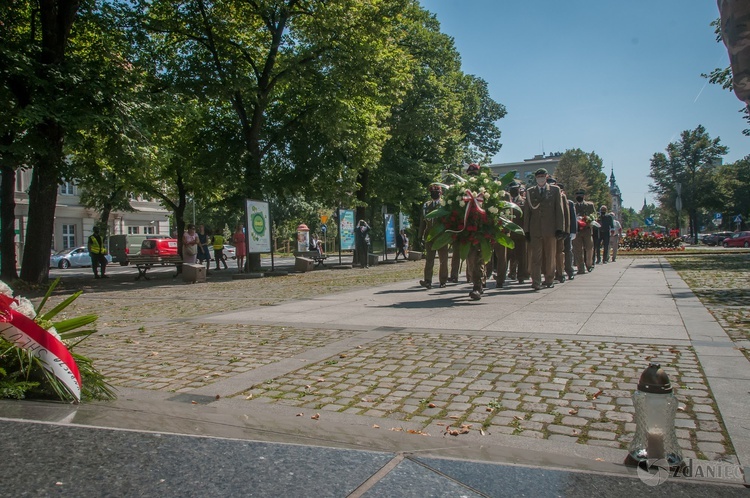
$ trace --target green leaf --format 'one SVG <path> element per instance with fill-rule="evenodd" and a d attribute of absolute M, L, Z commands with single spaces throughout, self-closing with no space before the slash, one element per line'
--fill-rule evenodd
<path fill-rule="evenodd" d="M 514 170 L 507 173 L 501 178 L 499 180 L 502 186 L 506 186 L 514 180 L 517 172 Z"/>
<path fill-rule="evenodd" d="M 499 234 L 498 234 L 495 240 L 500 244 L 504 246 L 509 249 L 514 249 L 515 245 L 513 240 L 506 234 L 505 233 L 501 233 Z"/>
<path fill-rule="evenodd" d="M 443 233 L 436 237 L 431 246 L 433 250 L 437 250 L 451 243 L 452 239 L 452 233 L 443 232 Z"/>
<path fill-rule="evenodd" d="M 37 307 L 35 311 L 37 315 L 39 315 L 45 304 L 60 281 L 60 276 L 56 280 L 51 283 L 45 295 L 42 300 Z"/>
<path fill-rule="evenodd" d="M 518 225 L 502 217 L 500 217 L 500 219 L 503 223 L 503 228 L 511 232 L 515 233 L 519 235 L 524 235 L 524 232 L 522 228 Z"/>
<path fill-rule="evenodd" d="M 471 244 L 465 241 L 463 241 L 459 249 L 459 256 L 461 260 L 466 260 L 468 256 L 470 248 L 471 248 Z"/>
<path fill-rule="evenodd" d="M 95 329 L 87 329 L 85 330 L 71 331 L 61 334 L 60 335 L 62 339 L 68 341 L 75 338 L 82 337 L 87 337 L 97 332 Z"/>
<path fill-rule="evenodd" d="M 98 316 L 96 315 L 84 315 L 82 316 L 60 321 L 53 324 L 58 333 L 62 336 L 63 333 L 73 330 L 92 323 L 97 320 Z"/>
<path fill-rule="evenodd" d="M 426 216 L 427 219 L 432 219 L 441 217 L 449 215 L 451 212 L 450 210 L 446 208 L 441 206 L 441 207 L 428 213 Z"/>
<path fill-rule="evenodd" d="M 49 312 L 38 318 L 44 320 L 50 320 L 69 305 L 82 294 L 83 291 L 78 291 L 63 301 L 54 308 Z"/>
<path fill-rule="evenodd" d="M 431 242 L 434 239 L 439 235 L 444 232 L 445 228 L 443 224 L 441 223 L 436 223 L 431 229 L 428 233 L 426 239 L 427 242 Z"/>
<path fill-rule="evenodd" d="M 493 253 L 493 249 L 490 243 L 485 238 L 481 238 L 480 243 L 481 254 L 484 264 L 490 261 L 492 257 Z"/>

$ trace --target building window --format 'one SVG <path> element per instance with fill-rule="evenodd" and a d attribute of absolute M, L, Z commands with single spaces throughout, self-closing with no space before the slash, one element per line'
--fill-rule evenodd
<path fill-rule="evenodd" d="M 144 226 L 143 229 L 143 233 L 148 235 L 152 235 L 155 234 L 155 231 L 153 226 Z"/>
<path fill-rule="evenodd" d="M 62 239 L 63 249 L 68 249 L 76 247 L 76 225 L 67 225 L 63 224 L 62 227 Z"/>
<path fill-rule="evenodd" d="M 128 234 L 131 235 L 135 235 L 140 233 L 140 228 L 137 226 L 129 226 L 128 229 Z"/>
<path fill-rule="evenodd" d="M 74 184 L 71 182 L 65 181 L 60 187 L 60 194 L 63 195 L 74 195 Z"/>

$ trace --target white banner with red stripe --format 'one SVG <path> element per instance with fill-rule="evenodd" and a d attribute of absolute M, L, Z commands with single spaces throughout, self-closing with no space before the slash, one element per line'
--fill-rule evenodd
<path fill-rule="evenodd" d="M 76 363 L 66 346 L 57 337 L 41 327 L 33 320 L 10 307 L 14 300 L 4 295 L 0 295 L 0 335 L 8 341 L 21 348 L 30 352 L 40 360 L 44 367 L 63 383 L 76 400 L 80 402 L 81 392 L 81 380 L 79 371 Z"/>

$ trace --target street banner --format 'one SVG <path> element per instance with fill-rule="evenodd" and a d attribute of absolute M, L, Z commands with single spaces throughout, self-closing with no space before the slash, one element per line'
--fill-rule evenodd
<path fill-rule="evenodd" d="M 58 378 L 73 396 L 76 401 L 80 401 L 81 395 L 81 377 L 76 363 L 66 346 L 54 335 L 40 326 L 34 321 L 12 307 L 14 299 L 0 294 L 0 336 L 19 347 L 26 350 L 39 359 L 45 369 Z"/>
<path fill-rule="evenodd" d="M 396 239 L 395 216 L 392 214 L 385 213 L 384 215 L 385 235 L 386 247 L 391 249 L 396 247 Z"/>
<path fill-rule="evenodd" d="M 399 213 L 399 218 L 400 224 L 399 222 L 400 229 L 402 229 L 406 230 L 410 228 L 411 228 L 411 223 L 408 215 L 404 213 L 400 212 L 402 213 Z"/>
<path fill-rule="evenodd" d="M 252 200 L 246 200 L 247 229 L 247 241 L 248 253 L 266 253 L 271 252 L 271 232 L 269 206 L 267 202 Z"/>
<path fill-rule="evenodd" d="M 339 212 L 339 227 L 341 250 L 353 250 L 355 247 L 354 224 L 355 212 L 352 210 L 347 210 L 341 209 Z"/>

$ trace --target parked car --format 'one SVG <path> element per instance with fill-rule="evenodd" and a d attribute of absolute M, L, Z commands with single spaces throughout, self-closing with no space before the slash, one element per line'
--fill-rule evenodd
<path fill-rule="evenodd" d="M 236 247 L 230 244 L 226 244 L 225 243 L 223 252 L 227 259 L 232 259 L 232 260 L 236 259 Z"/>
<path fill-rule="evenodd" d="M 173 256 L 178 254 L 178 239 L 166 238 L 164 239 L 146 239 L 141 244 L 140 255 L 155 256 Z"/>
<path fill-rule="evenodd" d="M 143 241 L 147 239 L 170 238 L 168 235 L 153 234 L 143 235 L 131 235 L 119 234 L 117 235 L 110 235 L 109 240 L 109 251 L 113 258 L 114 262 L 118 263 L 122 266 L 127 266 L 129 262 L 128 256 L 139 252 Z"/>
<path fill-rule="evenodd" d="M 705 237 L 704 242 L 706 245 L 713 246 L 721 245 L 724 239 L 733 235 L 735 232 L 727 231 L 720 232 L 716 232 L 709 235 Z"/>
<path fill-rule="evenodd" d="M 83 246 L 81 247 L 73 248 L 61 250 L 50 257 L 50 268 L 59 268 L 64 269 L 74 267 L 91 267 L 91 258 L 87 247 Z M 104 257 L 106 257 L 108 263 L 112 263 L 112 257 L 108 254 Z"/>
<path fill-rule="evenodd" d="M 750 247 L 750 231 L 744 231 L 735 233 L 730 237 L 725 238 L 722 243 L 723 247 L 743 247 L 747 248 Z"/>

